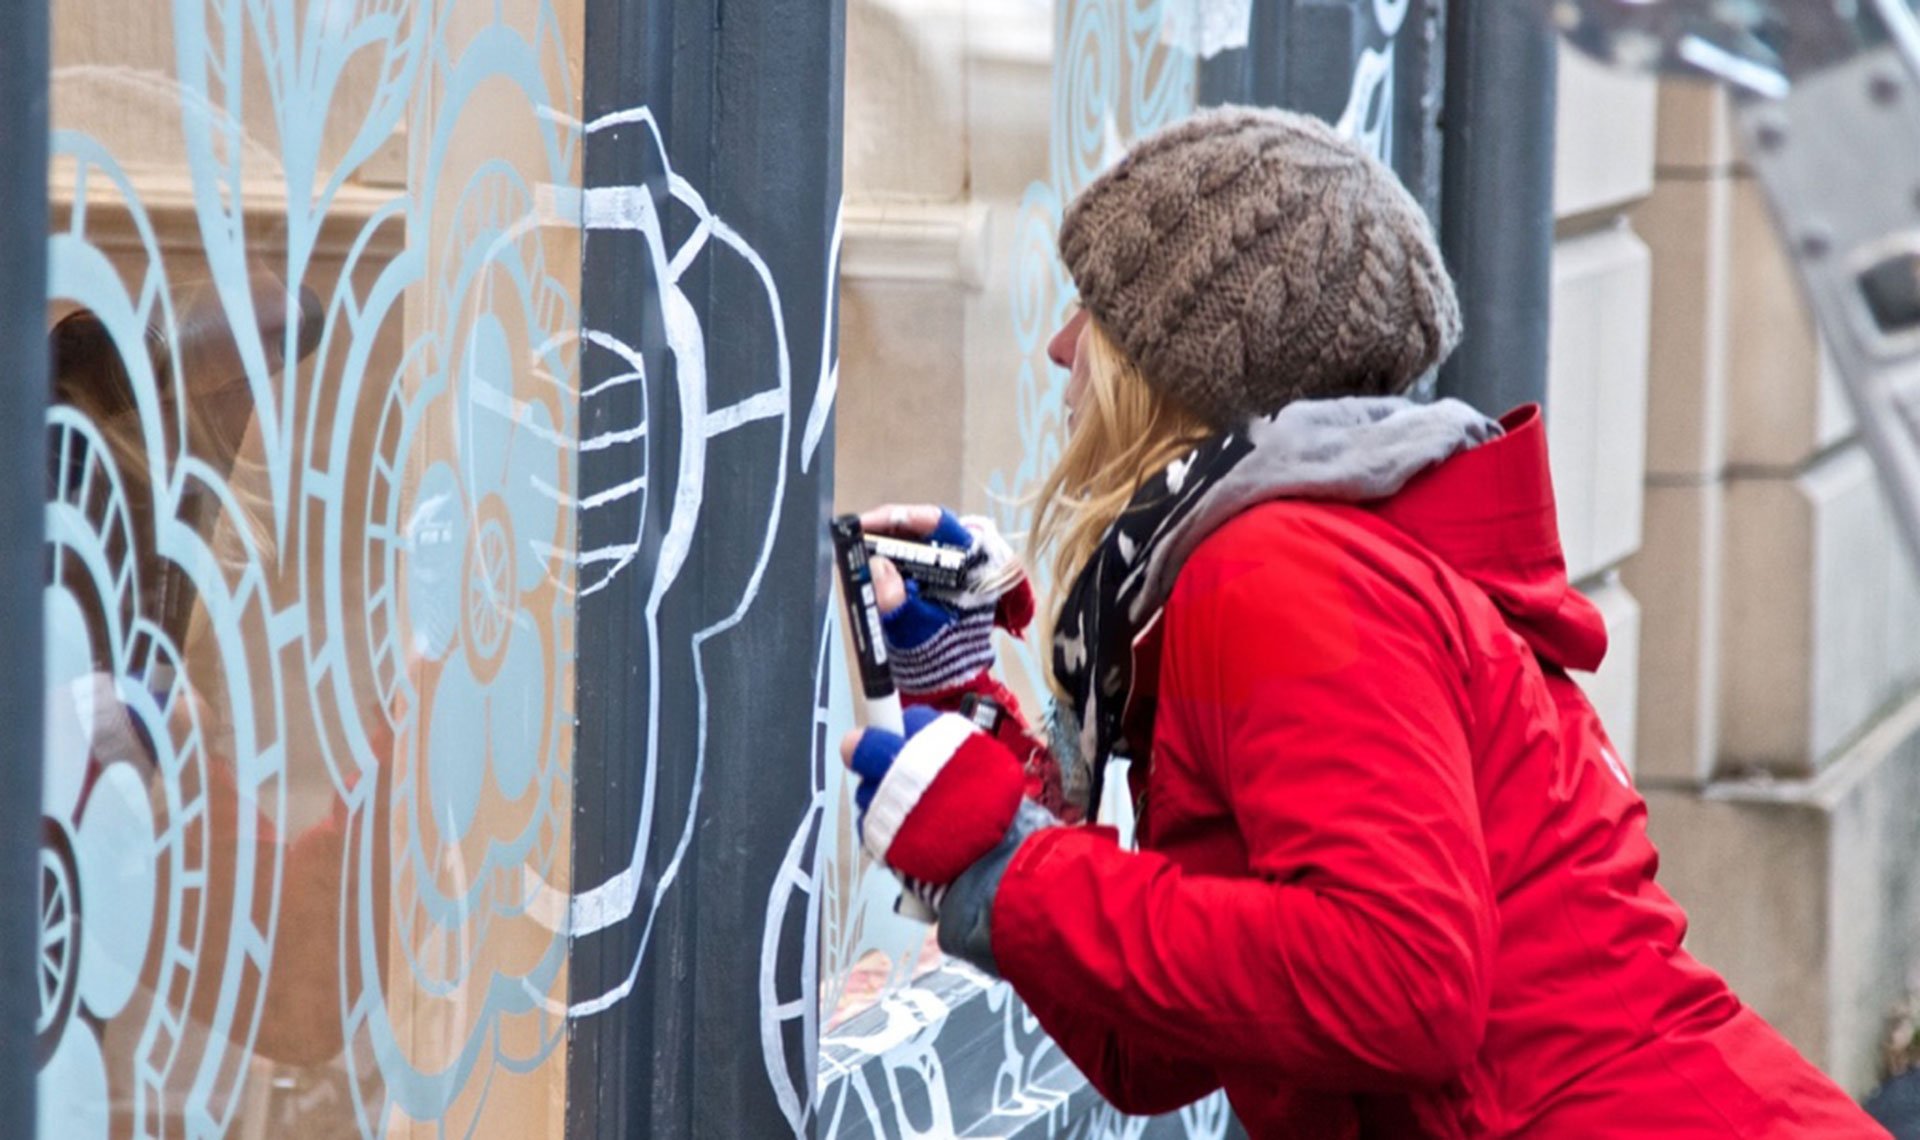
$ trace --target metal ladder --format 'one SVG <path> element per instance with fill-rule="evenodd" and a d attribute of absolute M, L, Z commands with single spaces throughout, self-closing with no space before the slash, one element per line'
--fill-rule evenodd
<path fill-rule="evenodd" d="M 1615 66 L 1710 77 L 1734 89 L 1736 129 L 1853 409 L 1917 572 L 1920 568 L 1920 18 L 1906 0 L 1548 0 L 1547 15 L 1575 47 Z"/>

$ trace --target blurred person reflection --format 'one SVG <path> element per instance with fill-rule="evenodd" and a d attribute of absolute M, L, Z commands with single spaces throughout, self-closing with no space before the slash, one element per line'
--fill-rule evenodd
<path fill-rule="evenodd" d="M 203 601 L 173 552 L 160 553 L 156 512 L 164 501 L 179 502 L 175 522 L 190 527 L 222 576 L 237 572 L 246 549 L 273 554 L 272 510 L 260 447 L 260 424 L 242 352 L 218 293 L 211 287 L 181 291 L 174 333 L 150 326 L 141 346 L 155 378 L 146 416 L 134 379 L 105 322 L 84 308 L 61 316 L 50 332 L 52 401 L 83 414 L 104 441 L 124 494 L 132 548 L 116 554 L 130 560 L 141 588 L 137 605 L 194 672 L 196 660 L 224 666 Z M 204 811 L 204 825 L 188 828 L 186 864 L 205 871 L 199 912 L 207 917 L 192 970 L 197 979 L 219 979 L 233 950 L 224 924 L 233 911 L 239 867 L 282 868 L 278 884 L 255 877 L 253 914 L 279 908 L 254 1050 L 260 1057 L 297 1066 L 328 1062 L 343 1050 L 342 994 L 362 988 L 344 929 L 349 867 L 346 803 L 336 794 L 325 817 L 292 835 L 235 775 L 232 720 L 221 696 L 189 684 L 169 715 L 175 731 L 194 720 L 207 742 L 209 763 L 180 777 L 205 786 L 183 790 L 184 812 Z M 50 696 L 50 708 L 69 703 L 92 721 L 81 729 L 89 747 L 74 821 L 45 820 L 46 843 L 70 846 L 62 836 L 87 812 L 91 792 L 110 764 L 131 762 L 149 782 L 156 829 L 168 827 L 168 800 L 157 785 L 155 733 L 116 696 L 120 685 L 135 685 L 157 694 L 178 686 L 177 665 L 118 672 L 106 645 L 107 616 L 98 595 L 78 597 L 88 631 L 93 674 Z M 295 293 L 269 273 L 251 276 L 251 302 L 268 371 L 297 392 L 297 369 L 320 343 L 323 319 L 319 297 L 304 285 Z M 82 456 L 55 448 L 49 460 L 49 496 L 103 510 L 105 479 L 88 484 Z M 387 837 L 384 787 L 376 790 L 374 943 L 385 952 Z M 178 497 L 157 493 L 154 472 L 178 470 L 181 449 L 214 472 L 227 498 L 192 480 Z M 203 1030 L 244 1038 L 246 1013 L 222 1026 L 216 1011 L 221 985 L 195 984 L 188 1015 Z M 151 999 L 160 969 L 161 931 L 156 927 L 146 948 L 118 947 L 129 963 L 140 961 L 140 991 Z M 393 741 L 385 716 L 366 717 L 380 782 L 386 784 Z M 290 755 L 288 770 L 323 771 L 318 758 Z M 228 685 L 267 685 L 270 679 L 233 676 Z M 114 907 L 115 899 L 85 899 L 84 909 Z M 155 439 L 169 454 L 150 455 Z"/>

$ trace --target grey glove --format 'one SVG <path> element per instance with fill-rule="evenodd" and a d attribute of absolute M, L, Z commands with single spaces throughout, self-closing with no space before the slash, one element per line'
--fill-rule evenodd
<path fill-rule="evenodd" d="M 957 957 L 998 978 L 999 974 L 992 950 L 990 924 L 994 897 L 1017 849 L 1029 837 L 1040 830 L 1061 825 L 1053 815 L 1030 800 L 1024 800 L 1001 842 L 951 882 L 938 904 L 938 944 L 946 954 Z"/>

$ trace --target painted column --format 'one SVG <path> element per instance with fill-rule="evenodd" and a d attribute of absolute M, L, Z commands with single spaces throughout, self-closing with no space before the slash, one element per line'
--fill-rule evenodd
<path fill-rule="evenodd" d="M 595 0 L 587 6 L 584 221 L 585 237 L 576 789 L 569 1132 L 578 1136 L 773 1136 L 801 1128 L 812 1080 L 813 986 L 807 896 L 788 921 L 761 922 L 768 900 L 810 854 L 789 849 L 812 809 L 820 751 L 814 681 L 827 595 L 824 526 L 832 457 L 833 269 L 840 186 L 841 8 L 839 3 L 710 4 L 702 0 Z M 791 978 L 793 992 L 766 992 Z"/>

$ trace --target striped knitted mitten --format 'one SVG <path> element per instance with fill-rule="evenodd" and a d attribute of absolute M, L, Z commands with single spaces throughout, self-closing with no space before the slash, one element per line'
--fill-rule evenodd
<path fill-rule="evenodd" d="M 881 619 L 896 684 L 908 699 L 951 690 L 990 668 L 994 661 L 993 631 L 1002 596 L 1026 581 L 1018 572 L 1012 549 L 985 518 L 962 519 L 943 509 L 939 525 L 928 537 L 930 542 L 970 552 L 967 586 L 960 590 L 940 590 L 907 580 L 907 600 Z"/>
<path fill-rule="evenodd" d="M 866 729 L 852 755 L 851 765 L 860 782 L 855 793 L 862 842 L 871 855 L 903 877 L 910 888 L 937 911 L 948 884 L 1002 841 L 1022 801 L 1024 775 L 1019 761 L 1001 744 L 958 714 L 937 714 L 923 706 L 907 709 L 905 737 L 880 729 Z"/>

